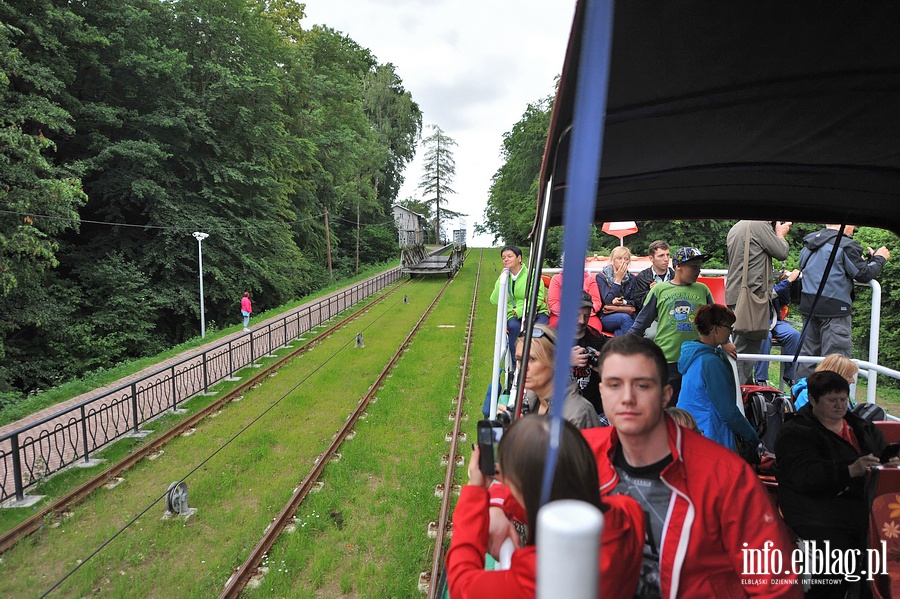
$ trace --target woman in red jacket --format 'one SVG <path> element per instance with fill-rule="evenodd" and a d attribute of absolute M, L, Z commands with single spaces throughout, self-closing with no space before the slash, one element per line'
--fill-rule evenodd
<path fill-rule="evenodd" d="M 468 468 L 469 482 L 462 490 L 453 518 L 453 534 L 446 560 L 451 599 L 489 597 L 493 599 L 534 597 L 536 590 L 536 522 L 540 499 L 541 483 L 549 436 L 549 417 L 535 416 L 517 420 L 506 432 L 500 442 L 498 453 L 499 475 L 519 504 L 525 507 L 526 531 L 525 546 L 513 553 L 509 570 L 485 572 L 485 554 L 488 549 L 489 503 L 488 488 L 492 482 L 479 471 L 479 450 L 475 448 Z M 644 515 L 638 503 L 625 495 L 611 496 L 601 502 L 597 467 L 593 454 L 580 432 L 570 422 L 564 422 L 558 457 L 557 468 L 550 499 L 577 499 L 597 506 L 604 513 L 604 527 L 600 551 L 600 595 L 604 598 L 631 598 L 635 592 L 641 567 L 644 536 Z"/>

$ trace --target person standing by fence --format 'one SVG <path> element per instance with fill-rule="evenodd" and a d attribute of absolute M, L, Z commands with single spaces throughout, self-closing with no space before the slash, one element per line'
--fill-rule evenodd
<path fill-rule="evenodd" d="M 243 317 L 243 332 L 250 332 L 249 326 L 249 322 L 250 316 L 252 312 L 252 303 L 249 297 L 249 292 L 245 292 L 241 300 L 241 313 Z"/>

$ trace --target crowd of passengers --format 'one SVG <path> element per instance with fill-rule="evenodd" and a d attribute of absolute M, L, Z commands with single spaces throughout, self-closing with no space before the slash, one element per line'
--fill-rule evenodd
<path fill-rule="evenodd" d="M 735 368 L 728 357 L 758 352 L 765 339 L 743 339 L 734 333 L 733 288 L 726 284 L 726 305 L 715 304 L 710 290 L 697 280 L 707 255 L 694 247 L 680 247 L 671 256 L 668 243 L 656 240 L 648 247 L 651 266 L 635 275 L 629 271 L 631 251 L 619 246 L 599 273 L 585 272 L 574 347 L 559 348 L 555 327 L 559 319 L 561 273 L 539 288 L 537 315 L 524 377 L 523 417 L 514 420 L 500 441 L 497 470 L 492 478 L 479 471 L 479 449 L 474 447 L 468 470 L 469 477 L 454 514 L 454 532 L 446 562 L 451 598 L 535 596 L 536 523 L 549 430 L 556 350 L 569 352 L 571 370 L 562 374 L 570 380 L 563 411 L 565 422 L 550 499 L 580 499 L 601 509 L 606 524 L 600 542 L 600 597 L 799 597 L 804 595 L 796 572 L 746 573 L 745 550 L 764 549 L 790 557 L 797 538 L 844 551 L 865 550 L 868 512 L 864 486 L 867 469 L 879 464 L 887 444 L 877 427 L 849 410 L 851 391 L 858 370 L 847 351 L 849 293 L 842 297 L 846 281 L 837 281 L 825 301 L 825 318 L 803 316 L 809 327 L 818 326 L 810 355 L 827 348 L 839 350 L 797 374 L 806 374 L 794 387 L 799 404 L 782 428 L 775 444 L 778 508 L 771 502 L 754 469 L 738 452 L 742 446 L 754 452 L 761 444 L 756 430 L 739 409 L 741 383 L 761 382 L 760 370 Z M 772 273 L 771 258 L 787 258 L 785 235 L 791 223 L 739 221 L 729 234 L 729 278 L 769 293 L 773 304 L 772 333 L 786 347 L 797 348 L 799 333 L 784 321 L 785 286 L 757 280 Z M 840 244 L 838 277 L 861 281 L 876 277 L 890 253 L 883 247 L 864 260 L 848 226 L 839 239 L 836 224 L 807 237 L 801 259 L 804 296 L 818 288 L 819 253 Z M 527 273 L 519 247 L 507 246 L 501 250 L 504 268 L 509 269 L 508 333 L 517 363 L 522 363 L 521 319 L 525 312 Z M 814 576 L 806 597 L 869 597 L 867 578 L 855 583 L 840 574 Z M 516 548 L 507 570 L 485 570 L 485 554 L 498 558 L 506 539 Z M 788 285 L 802 275 L 797 270 L 780 277 Z M 900 464 L 895 456 L 885 460 L 890 467 Z M 491 300 L 499 300 L 499 280 Z"/>

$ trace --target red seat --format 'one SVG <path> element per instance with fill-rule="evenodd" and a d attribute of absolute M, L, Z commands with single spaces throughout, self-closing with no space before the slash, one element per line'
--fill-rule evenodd
<path fill-rule="evenodd" d="M 882 556 L 886 555 L 888 564 L 873 564 L 874 580 L 869 582 L 873 596 L 877 599 L 900 598 L 900 524 L 895 514 L 900 503 L 900 467 L 879 467 L 869 471 L 868 487 L 873 498 L 870 515 L 869 538 L 869 548 L 876 550 Z"/>
<path fill-rule="evenodd" d="M 895 443 L 900 442 L 900 422 L 892 421 L 874 421 L 874 423 L 881 432 L 887 443 Z"/>
<path fill-rule="evenodd" d="M 716 304 L 726 305 L 725 294 L 725 277 L 717 276 L 718 277 L 704 276 L 698 277 L 698 282 L 705 284 L 709 288 L 714 300 Z"/>

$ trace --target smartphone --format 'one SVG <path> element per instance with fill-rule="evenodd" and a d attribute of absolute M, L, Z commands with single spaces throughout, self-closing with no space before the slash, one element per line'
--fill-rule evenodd
<path fill-rule="evenodd" d="M 493 477 L 497 471 L 497 459 L 499 442 L 502 437 L 504 429 L 502 423 L 496 420 L 479 420 L 477 427 L 477 437 L 480 454 L 479 468 L 485 476 Z"/>
<path fill-rule="evenodd" d="M 881 463 L 886 463 L 891 459 L 898 456 L 900 453 L 900 443 L 892 443 L 887 445 L 881 453 L 879 457 Z"/>

